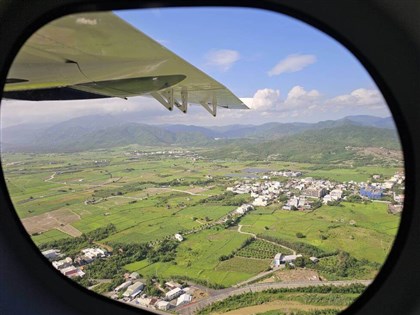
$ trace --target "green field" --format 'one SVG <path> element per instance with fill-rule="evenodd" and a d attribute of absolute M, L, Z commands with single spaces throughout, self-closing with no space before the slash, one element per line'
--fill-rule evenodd
<path fill-rule="evenodd" d="M 357 204 L 343 202 L 340 207 L 324 206 L 312 212 L 298 212 L 278 210 L 272 216 L 260 215 L 252 212 L 241 220 L 243 231 L 267 235 L 289 240 L 309 243 L 327 251 L 339 249 L 346 251 L 357 258 L 362 258 L 381 263 L 385 260 L 399 225 L 399 217 L 387 213 L 387 205 L 382 203 Z M 302 233 L 307 237 L 298 239 L 296 235 L 297 231 Z M 321 234 L 327 238 L 322 239 Z"/>
<path fill-rule="evenodd" d="M 176 248 L 176 255 L 173 261 L 151 263 L 146 259 L 125 265 L 125 270 L 136 271 L 145 276 L 157 276 L 161 278 L 186 278 L 216 286 L 230 286 L 250 278 L 269 267 L 273 257 L 278 252 L 290 254 L 285 248 L 258 240 L 241 249 L 242 243 L 251 236 L 238 233 L 236 225 L 229 228 L 222 225 L 222 219 L 237 207 L 245 195 L 223 197 L 227 187 L 242 179 L 230 178 L 226 174 L 238 174 L 251 167 L 273 170 L 289 169 L 302 171 L 304 177 L 322 178 L 340 181 L 366 181 L 374 174 L 389 176 L 395 174 L 396 168 L 375 167 L 335 168 L 311 164 L 275 161 L 228 161 L 192 160 L 188 158 L 147 157 L 132 159 L 127 153 L 135 147 L 67 154 L 3 154 L 6 182 L 19 217 L 35 219 L 53 210 L 64 209 L 79 217 L 71 225 L 84 234 L 113 223 L 117 230 L 100 242 L 112 245 L 120 243 L 129 244 L 154 242 L 173 237 L 174 233 L 182 233 L 186 239 Z M 399 217 L 387 213 L 387 204 L 375 203 L 364 204 L 343 202 L 341 206 L 324 206 L 312 212 L 290 211 L 281 210 L 282 203 L 275 203 L 267 207 L 258 207 L 240 219 L 243 232 L 265 235 L 293 242 L 301 242 L 313 245 L 325 251 L 344 250 L 357 259 L 366 259 L 372 262 L 383 263 L 389 251 L 398 228 Z M 57 226 L 32 237 L 38 246 L 71 236 L 57 230 Z M 304 234 L 304 239 L 295 237 L 298 232 Z M 224 255 L 230 257 L 224 260 L 218 259 Z M 281 177 L 275 179 L 282 181 L 288 180 Z M 157 148 L 145 148 L 151 151 Z"/>
<path fill-rule="evenodd" d="M 233 230 L 206 230 L 200 233 L 189 235 L 178 247 L 178 251 L 175 262 L 149 264 L 145 261 L 138 262 L 125 266 L 128 271 L 136 271 L 143 275 L 155 275 L 159 277 L 168 278 L 187 277 L 192 279 L 196 279 L 213 284 L 218 284 L 228 286 L 247 279 L 253 275 L 267 268 L 267 262 L 254 264 L 254 260 L 248 259 L 235 259 L 235 261 L 223 262 L 218 261 L 221 255 L 227 255 L 239 247 L 248 237 Z M 255 266 L 244 270 L 242 266 L 252 264 Z"/>
<path fill-rule="evenodd" d="M 54 241 L 70 237 L 70 236 L 64 233 L 54 229 L 43 233 L 40 235 L 36 235 L 32 237 L 32 239 L 37 245 Z"/>

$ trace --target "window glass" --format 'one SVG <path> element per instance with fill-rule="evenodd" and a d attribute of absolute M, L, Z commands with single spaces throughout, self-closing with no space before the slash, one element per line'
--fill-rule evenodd
<path fill-rule="evenodd" d="M 403 206 L 405 181 L 402 150 L 395 124 L 384 98 L 372 79 L 355 57 L 336 41 L 319 31 L 290 17 L 268 11 L 240 8 L 172 8 L 76 14 L 49 23 L 34 34 L 19 52 L 9 73 L 1 106 L 1 158 L 7 186 L 16 211 L 31 239 L 55 269 L 90 290 L 134 307 L 184 314 L 226 313 L 231 314 L 336 314 L 352 303 L 374 279 L 388 255 L 397 231 Z"/>

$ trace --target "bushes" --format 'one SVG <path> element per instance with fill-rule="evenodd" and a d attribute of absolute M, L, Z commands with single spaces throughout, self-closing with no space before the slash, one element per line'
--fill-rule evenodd
<path fill-rule="evenodd" d="M 299 232 L 297 232 L 296 235 L 297 238 L 305 238 L 306 237 L 303 233 Z"/>
<path fill-rule="evenodd" d="M 284 248 L 271 243 L 256 239 L 252 242 L 237 252 L 236 255 L 242 257 L 249 258 L 268 259 L 272 259 L 277 253 L 292 254 L 292 252 L 288 251 Z"/>
<path fill-rule="evenodd" d="M 298 253 L 304 254 L 308 256 L 314 256 L 319 258 L 333 255 L 337 254 L 337 251 L 331 252 L 326 252 L 320 249 L 319 248 L 309 244 L 300 242 L 292 242 L 281 239 L 266 235 L 260 234 L 256 235 L 260 238 L 288 247 L 293 249 Z"/>
<path fill-rule="evenodd" d="M 167 262 L 175 260 L 176 254 L 176 249 L 179 243 L 179 242 L 172 240 L 164 240 L 154 248 L 149 250 L 147 254 L 147 258 L 150 263 L 155 263 L 160 261 L 163 262 Z"/>
<path fill-rule="evenodd" d="M 339 251 L 337 255 L 321 259 L 318 263 L 313 266 L 313 268 L 330 277 L 335 278 L 344 278 L 348 277 L 357 278 L 363 277 L 365 274 L 370 272 L 370 271 L 378 269 L 380 265 L 376 263 L 370 262 L 364 259 L 359 260 L 353 257 L 348 253 L 343 251 Z"/>

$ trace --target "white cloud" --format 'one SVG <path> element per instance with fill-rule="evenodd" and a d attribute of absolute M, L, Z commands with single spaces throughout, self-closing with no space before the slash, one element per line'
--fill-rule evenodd
<path fill-rule="evenodd" d="M 368 107 L 374 109 L 374 108 L 387 107 L 381 93 L 375 89 L 368 89 L 360 88 L 352 91 L 351 93 L 337 96 L 329 100 L 328 100 L 327 104 L 331 106 L 340 107 L 357 106 L 361 106 Z"/>
<path fill-rule="evenodd" d="M 312 109 L 318 106 L 321 100 L 321 96 L 319 92 L 315 89 L 307 91 L 301 86 L 294 86 L 288 93 L 285 101 L 284 102 L 284 108 L 294 108 L 292 109 L 300 108 L 307 108 L 311 107 Z"/>
<path fill-rule="evenodd" d="M 300 121 L 312 122 L 316 121 L 341 118 L 348 115 L 367 114 L 385 117 L 391 115 L 381 95 L 378 90 L 361 88 L 342 95 L 327 98 L 316 90 L 305 90 L 303 86 L 296 85 L 288 91 L 282 99 L 280 90 L 269 88 L 258 89 L 252 97 L 240 98 L 251 110 L 234 110 L 219 108 L 216 119 L 200 106 L 190 106 L 186 115 L 175 108 L 171 113 L 155 100 L 148 97 L 134 97 L 127 100 L 119 99 L 106 99 L 79 101 L 47 102 L 35 102 L 8 100 L 2 100 L 1 117 L 3 127 L 24 123 L 41 123 L 50 122 L 54 123 L 80 116 L 89 115 L 111 114 L 128 120 L 151 124 L 175 123 L 201 125 L 256 124 L 277 121 L 283 122 Z"/>
<path fill-rule="evenodd" d="M 222 49 L 218 50 L 214 50 L 207 53 L 205 57 L 206 61 L 206 65 L 215 67 L 221 71 L 226 71 L 230 69 L 234 63 L 238 61 L 240 59 L 240 55 L 238 51 L 225 49 Z"/>
<path fill-rule="evenodd" d="M 251 109 L 256 110 L 264 111 L 269 110 L 273 110 L 279 105 L 280 101 L 280 92 L 281 91 L 272 89 L 266 88 L 264 89 L 257 90 L 257 91 L 252 99 L 252 103 L 249 104 Z"/>
<path fill-rule="evenodd" d="M 307 54 L 305 55 L 297 54 L 293 54 L 288 56 L 284 59 L 278 62 L 268 73 L 269 76 L 279 75 L 283 73 L 288 73 L 300 71 L 309 65 L 316 62 L 316 56 Z"/>

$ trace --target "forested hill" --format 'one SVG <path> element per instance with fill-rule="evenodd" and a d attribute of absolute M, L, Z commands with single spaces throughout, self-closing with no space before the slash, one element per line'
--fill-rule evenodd
<path fill-rule="evenodd" d="M 315 130 L 308 130 L 298 134 L 274 140 L 261 142 L 247 141 L 239 141 L 219 149 L 208 151 L 207 155 L 212 158 L 228 158 L 251 159 L 261 160 L 270 159 L 301 162 L 319 163 L 338 162 L 355 158 L 355 152 L 351 148 L 366 147 L 371 147 L 384 148 L 394 150 L 401 150 L 398 136 L 395 130 L 380 128 L 360 126 L 346 124 L 340 126 Z"/>
<path fill-rule="evenodd" d="M 370 116 L 352 116 L 337 120 L 324 121 L 312 124 L 306 123 L 281 123 L 275 122 L 257 126 L 249 125 L 236 125 L 216 127 L 203 127 L 184 125 L 150 125 L 118 120 L 108 116 L 87 116 L 70 120 L 50 126 L 18 126 L 2 129 L 2 151 L 38 152 L 69 152 L 118 147 L 133 144 L 148 146 L 207 147 L 209 157 L 229 158 L 234 157 L 242 158 L 251 157 L 255 159 L 279 158 L 289 160 L 293 159 L 297 161 L 331 159 L 335 156 L 339 158 L 350 153 L 345 150 L 345 146 L 360 147 L 382 147 L 392 149 L 399 149 L 399 143 L 396 130 L 390 127 L 389 118 L 381 118 Z M 378 128 L 382 124 L 387 128 Z"/>

